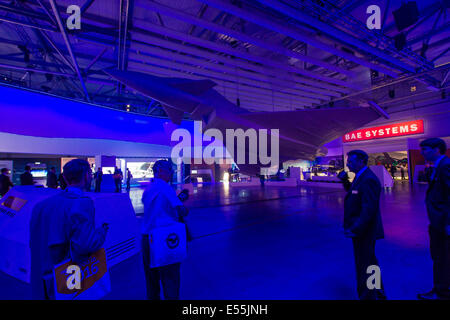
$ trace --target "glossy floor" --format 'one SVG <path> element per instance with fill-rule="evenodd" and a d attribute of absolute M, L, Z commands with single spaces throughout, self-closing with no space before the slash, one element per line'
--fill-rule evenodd
<path fill-rule="evenodd" d="M 353 255 L 351 241 L 343 236 L 342 225 L 344 192 L 335 189 L 313 188 L 256 188 L 225 190 L 216 186 L 200 191 L 212 195 L 206 201 L 190 200 L 194 208 L 188 220 L 189 226 L 196 239 L 190 243 L 189 256 L 182 267 L 182 298 L 187 299 L 356 299 Z M 415 299 L 417 293 L 431 288 L 432 268 L 428 247 L 427 220 L 423 199 L 426 186 L 420 185 L 411 189 L 407 183 L 398 183 L 393 190 L 386 189 L 381 200 L 381 209 L 387 238 L 378 242 L 377 251 L 388 299 Z M 254 202 L 241 203 L 242 199 L 250 199 Z M 218 202 L 229 204 L 224 206 L 218 206 Z"/>
<path fill-rule="evenodd" d="M 181 299 L 356 299 L 354 266 L 351 240 L 344 237 L 341 227 L 342 222 L 344 191 L 318 187 L 289 188 L 265 187 L 229 187 L 219 184 L 196 187 L 187 204 L 191 209 L 187 221 L 194 238 L 189 244 L 189 256 L 182 266 Z M 386 189 L 382 195 L 381 206 L 386 238 L 377 243 L 377 252 L 388 299 L 415 299 L 416 293 L 430 290 L 432 278 L 428 244 L 426 211 L 423 202 L 426 186 L 419 185 L 412 188 L 406 183 L 398 183 L 394 189 Z M 25 284 L 19 284 L 0 273 L 0 299 L 27 297 Z M 134 189 L 129 193 L 138 216 L 143 210 L 140 200 L 142 190 Z"/>

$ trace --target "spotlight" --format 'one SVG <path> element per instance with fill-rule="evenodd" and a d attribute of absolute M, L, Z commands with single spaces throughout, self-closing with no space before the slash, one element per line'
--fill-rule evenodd
<path fill-rule="evenodd" d="M 377 78 L 379 76 L 379 72 L 376 70 L 371 70 L 371 74 L 372 78 Z"/>
<path fill-rule="evenodd" d="M 30 52 L 26 46 L 22 45 L 19 45 L 17 46 L 19 50 L 23 52 L 24 56 L 24 62 L 30 62 Z"/>
<path fill-rule="evenodd" d="M 389 89 L 388 95 L 389 93 L 389 97 L 392 99 L 395 98 L 395 91 L 396 90 L 392 89 L 390 91 Z"/>
<path fill-rule="evenodd" d="M 417 89 L 417 87 L 415 86 L 411 86 L 410 89 L 411 92 L 415 92 Z"/>

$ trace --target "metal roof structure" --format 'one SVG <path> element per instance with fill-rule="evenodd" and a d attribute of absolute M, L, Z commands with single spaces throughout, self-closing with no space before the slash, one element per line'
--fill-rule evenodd
<path fill-rule="evenodd" d="M 273 111 L 365 105 L 374 102 L 386 109 L 398 106 L 408 108 L 419 102 L 447 99 L 448 77 L 450 67 L 448 1 L 418 1 L 419 21 L 399 32 L 392 12 L 402 5 L 402 0 L 359 1 L 355 0 L 330 1 L 320 0 L 117 0 L 0 0 L 0 82 L 78 100 L 155 116 L 166 116 L 159 103 L 120 84 L 101 70 L 108 68 L 143 72 L 158 76 L 192 79 L 209 79 L 217 83 L 216 90 L 232 102 L 251 111 Z M 381 10 L 381 30 L 371 29 L 366 26 L 368 5 L 377 5 Z M 81 29 L 69 29 L 66 24 L 72 13 L 67 8 L 72 5 L 80 7 Z M 402 34 L 407 41 L 402 48 L 395 43 Z"/>

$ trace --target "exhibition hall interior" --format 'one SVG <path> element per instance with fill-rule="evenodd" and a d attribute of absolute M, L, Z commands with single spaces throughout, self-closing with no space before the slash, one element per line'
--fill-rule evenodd
<path fill-rule="evenodd" d="M 0 0 L 0 300 L 450 300 L 450 293 L 450 0 L 347 0 Z"/>

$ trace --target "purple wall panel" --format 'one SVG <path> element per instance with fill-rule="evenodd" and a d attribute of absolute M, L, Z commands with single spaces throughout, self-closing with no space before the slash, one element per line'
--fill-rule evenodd
<path fill-rule="evenodd" d="M 177 127 L 165 119 L 143 116 L 60 98 L 52 96 L 10 87 L 0 86 L 0 110 L 5 120 L 0 122 L 0 132 L 4 132 L 31 136 L 57 138 L 72 138 L 105 139 L 166 145 L 170 145 L 170 133 Z M 180 127 L 184 128 L 192 132 L 193 123 L 189 121 L 183 121 Z"/>

